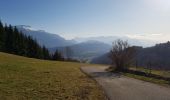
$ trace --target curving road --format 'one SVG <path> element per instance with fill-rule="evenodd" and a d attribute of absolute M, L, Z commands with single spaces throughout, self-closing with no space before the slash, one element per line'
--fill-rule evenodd
<path fill-rule="evenodd" d="M 110 100 L 170 100 L 170 88 L 157 85 L 152 83 L 146 82 L 139 80 L 122 76 L 121 75 L 107 72 L 104 70 L 108 67 L 81 67 L 81 70 L 85 73 L 89 75 L 95 79 L 102 87 L 106 94 L 109 99 Z"/>

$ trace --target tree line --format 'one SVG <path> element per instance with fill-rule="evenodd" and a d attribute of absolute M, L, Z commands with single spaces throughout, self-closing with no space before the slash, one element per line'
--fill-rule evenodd
<path fill-rule="evenodd" d="M 34 40 L 31 36 L 27 36 L 18 30 L 17 27 L 13 27 L 12 25 L 3 25 L 3 24 L 0 20 L 0 52 L 4 52 L 18 55 L 27 57 L 40 59 L 51 60 L 64 60 L 64 59 L 61 53 L 56 50 L 57 51 L 53 54 L 50 54 L 48 50 L 45 46 L 40 46 L 35 39 Z"/>

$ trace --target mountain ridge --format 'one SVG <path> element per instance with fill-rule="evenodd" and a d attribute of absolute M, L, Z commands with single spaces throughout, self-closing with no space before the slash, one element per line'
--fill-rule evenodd
<path fill-rule="evenodd" d="M 49 48 L 55 47 L 66 46 L 72 45 L 75 44 L 75 41 L 71 40 L 67 40 L 60 36 L 59 35 L 50 33 L 43 30 L 37 30 L 32 28 L 31 26 L 27 25 L 16 25 L 16 26 L 19 30 L 20 31 L 26 35 L 32 36 L 33 38 L 37 40 L 37 41 L 40 45 L 44 45 Z"/>

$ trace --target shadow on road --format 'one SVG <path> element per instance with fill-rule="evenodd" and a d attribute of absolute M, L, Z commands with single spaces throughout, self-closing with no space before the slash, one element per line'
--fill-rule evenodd
<path fill-rule="evenodd" d="M 107 78 L 120 78 L 122 75 L 119 73 L 105 72 L 93 72 L 92 74 L 91 72 L 91 76 L 95 77 L 96 78 L 102 77 Z"/>

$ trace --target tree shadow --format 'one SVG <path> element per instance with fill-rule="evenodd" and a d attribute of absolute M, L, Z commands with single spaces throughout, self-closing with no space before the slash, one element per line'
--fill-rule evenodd
<path fill-rule="evenodd" d="M 119 78 L 123 75 L 121 73 L 117 72 L 110 72 L 104 71 L 106 72 L 93 72 L 91 75 L 96 78 L 102 77 L 103 78 Z"/>

